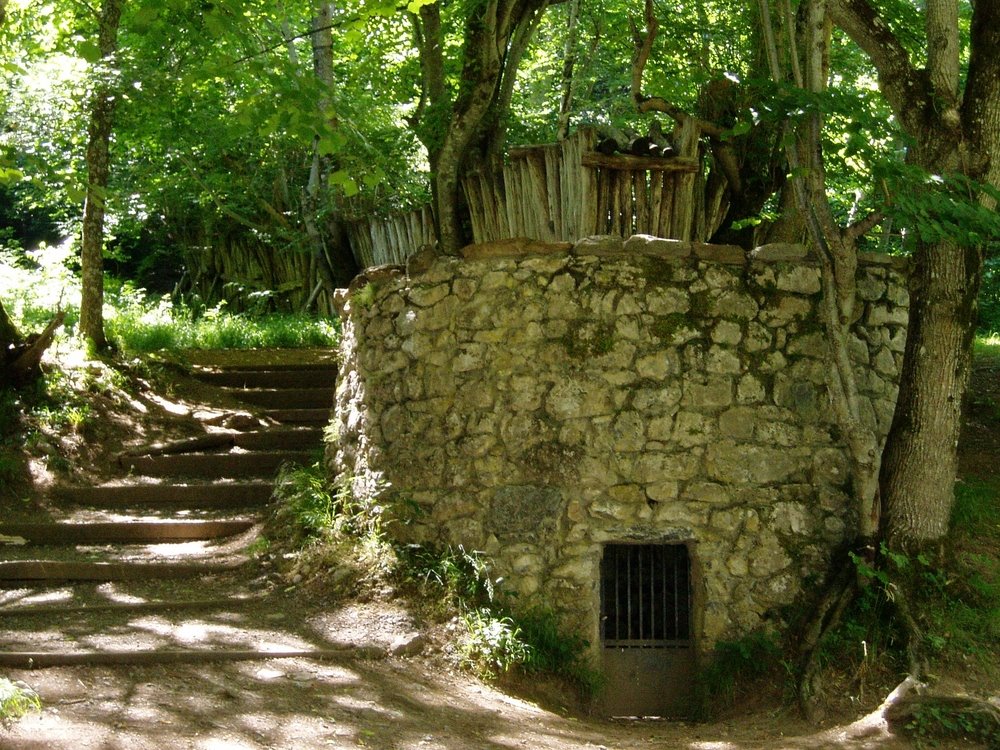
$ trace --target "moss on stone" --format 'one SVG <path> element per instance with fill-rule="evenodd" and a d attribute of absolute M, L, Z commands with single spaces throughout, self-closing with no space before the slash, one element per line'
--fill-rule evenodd
<path fill-rule="evenodd" d="M 671 285 L 674 281 L 674 265 L 661 259 L 647 256 L 639 258 L 639 271 L 641 276 L 646 280 L 648 285 L 659 286 Z"/>
<path fill-rule="evenodd" d="M 582 359 L 607 354 L 613 349 L 615 341 L 615 328 L 613 323 L 607 322 L 583 324 L 569 331 L 561 338 L 561 342 L 569 356 L 575 359 Z"/>
<path fill-rule="evenodd" d="M 651 335 L 661 342 L 668 345 L 672 343 L 674 335 L 681 327 L 689 323 L 690 319 L 688 315 L 679 313 L 661 316 L 657 316 L 653 323 L 649 329 Z"/>
<path fill-rule="evenodd" d="M 373 306 L 377 295 L 378 288 L 374 282 L 368 282 L 358 289 L 352 295 L 352 302 L 359 308 L 367 310 Z"/>

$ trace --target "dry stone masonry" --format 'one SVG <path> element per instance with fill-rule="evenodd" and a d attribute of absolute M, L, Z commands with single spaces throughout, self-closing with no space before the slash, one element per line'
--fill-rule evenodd
<path fill-rule="evenodd" d="M 599 567 L 604 544 L 685 542 L 692 560 L 693 634 L 699 650 L 766 624 L 795 597 L 855 527 L 847 495 L 845 453 L 838 441 L 827 396 L 828 349 L 817 317 L 820 271 L 801 246 L 764 246 L 748 256 L 739 248 L 638 237 L 591 237 L 572 244 L 519 240 L 470 246 L 458 257 L 414 256 L 407 267 L 384 267 L 364 274 L 339 295 L 343 321 L 342 366 L 336 400 L 337 440 L 328 453 L 333 471 L 352 479 L 356 493 L 386 502 L 400 538 L 482 550 L 522 602 L 541 596 L 593 644 L 599 643 Z M 867 426 L 884 438 L 890 423 L 904 343 L 908 301 L 902 267 L 889 259 L 872 257 L 862 262 L 858 277 L 859 313 L 851 348 L 864 393 Z"/>

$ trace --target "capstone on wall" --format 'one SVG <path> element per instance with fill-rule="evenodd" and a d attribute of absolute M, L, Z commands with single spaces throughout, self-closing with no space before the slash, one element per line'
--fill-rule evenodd
<path fill-rule="evenodd" d="M 340 295 L 343 327 L 342 362 L 334 419 L 340 435 L 327 456 L 334 472 L 351 478 L 356 493 L 385 502 L 400 521 L 389 527 L 406 541 L 460 545 L 483 552 L 522 602 L 540 596 L 592 643 L 598 643 L 599 567 L 604 543 L 685 542 L 694 563 L 695 636 L 701 650 L 722 638 L 735 638 L 777 617 L 855 527 L 847 492 L 847 468 L 827 396 L 828 349 L 818 318 L 820 271 L 800 246 L 765 246 L 747 257 L 741 249 L 637 237 L 591 237 L 573 245 L 515 241 L 467 247 L 460 257 L 414 256 L 407 269 L 385 266 L 360 277 Z M 869 258 L 858 269 L 859 318 L 852 344 L 868 427 L 884 438 L 891 418 L 905 337 L 908 301 L 903 270 L 888 259 Z"/>

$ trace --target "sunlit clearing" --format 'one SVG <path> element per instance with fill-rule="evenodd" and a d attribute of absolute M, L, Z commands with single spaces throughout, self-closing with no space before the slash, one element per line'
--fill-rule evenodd
<path fill-rule="evenodd" d="M 68 602 L 72 600 L 73 596 L 72 590 L 68 589 L 53 590 L 30 594 L 25 596 L 16 591 L 8 592 L 4 592 L 0 597 L 0 603 L 9 606 L 13 609 L 15 603 L 19 605 L 27 605 L 50 604 Z"/>
<path fill-rule="evenodd" d="M 276 669 L 265 667 L 255 671 L 254 676 L 258 679 L 265 681 L 268 681 L 280 678 L 285 676 L 285 672 Z"/>
<path fill-rule="evenodd" d="M 97 591 L 108 600 L 115 603 L 126 603 L 137 604 L 147 602 L 145 598 L 132 595 L 118 590 L 114 583 L 105 583 L 97 586 Z"/>

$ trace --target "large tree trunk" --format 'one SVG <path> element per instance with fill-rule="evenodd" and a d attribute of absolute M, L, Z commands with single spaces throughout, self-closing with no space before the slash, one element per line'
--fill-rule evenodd
<path fill-rule="evenodd" d="M 939 541 L 946 535 L 952 506 L 960 422 L 960 408 L 967 381 L 977 293 L 982 273 L 982 247 L 960 247 L 955 241 L 932 244 L 922 243 L 917 247 L 909 314 L 909 331 L 897 404 L 880 474 L 880 492 L 884 510 L 883 534 L 896 546 L 918 546 Z M 971 51 L 964 91 L 960 91 L 957 4 L 954 0 L 930 0 L 926 3 L 927 69 L 915 68 L 907 51 L 867 0 L 829 0 L 836 22 L 869 56 L 879 72 L 879 87 L 903 128 L 915 141 L 911 160 L 934 174 L 959 173 L 995 188 L 1000 186 L 1000 33 L 1000 2 L 975 2 L 971 32 Z M 988 193 L 982 191 L 977 200 L 988 209 L 996 206 Z"/>
<path fill-rule="evenodd" d="M 535 24 L 548 0 L 486 0 L 473 6 L 466 20 L 461 83 L 455 102 L 448 102 L 441 55 L 444 41 L 438 4 L 421 7 L 419 17 L 413 16 L 415 41 L 421 52 L 422 78 L 422 98 L 411 124 L 427 149 L 431 169 L 439 250 L 446 254 L 454 254 L 468 239 L 462 208 L 461 179 L 474 154 L 481 167 L 491 169 L 500 135 L 503 131 L 514 76 Z"/>
<path fill-rule="evenodd" d="M 947 533 L 953 500 L 953 487 L 957 469 L 957 446 L 961 425 L 961 405 L 968 378 L 976 298 L 982 266 L 981 254 L 974 249 L 962 249 L 951 242 L 922 246 L 916 254 L 911 291 L 908 335 L 897 406 L 883 458 L 881 489 L 884 505 L 884 533 L 891 545 L 899 547 L 941 539 Z"/>
<path fill-rule="evenodd" d="M 90 104 L 90 116 L 86 162 L 88 177 L 84 210 L 81 255 L 82 277 L 82 293 L 80 315 L 80 333 L 98 350 L 106 346 L 103 322 L 103 264 L 105 201 L 110 173 L 109 147 L 117 101 L 110 83 L 102 78 L 96 85 Z M 101 6 L 99 22 L 99 47 L 103 63 L 108 63 L 117 50 L 117 34 L 124 0 L 104 0 Z M 101 77 L 111 74 L 106 69 L 101 71 Z"/>

